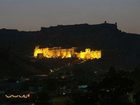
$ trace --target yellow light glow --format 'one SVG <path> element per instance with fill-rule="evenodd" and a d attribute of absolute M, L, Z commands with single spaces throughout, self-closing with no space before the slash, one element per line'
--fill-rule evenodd
<path fill-rule="evenodd" d="M 59 47 L 51 48 L 42 48 L 36 47 L 34 50 L 34 57 L 36 58 L 40 55 L 42 55 L 42 57 L 51 58 L 71 58 L 74 53 L 74 48 L 68 49 L 63 49 Z"/>
<path fill-rule="evenodd" d="M 100 59 L 101 57 L 101 53 L 100 49 L 98 52 L 97 50 L 93 51 L 89 48 L 86 48 L 84 52 L 83 51 L 77 52 L 76 53 L 75 48 L 63 49 L 61 47 L 47 48 L 40 48 L 37 46 L 36 48 L 35 46 L 34 53 L 34 57 L 36 58 L 40 57 L 47 58 L 63 58 L 61 59 L 66 58 L 70 58 L 74 57 L 79 59 L 86 60 Z"/>

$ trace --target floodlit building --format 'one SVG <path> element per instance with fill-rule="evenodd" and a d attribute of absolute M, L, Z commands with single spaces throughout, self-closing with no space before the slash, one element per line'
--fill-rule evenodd
<path fill-rule="evenodd" d="M 101 57 L 101 53 L 100 49 L 98 52 L 98 50 L 92 51 L 90 48 L 86 48 L 85 51 L 76 52 L 74 47 L 66 49 L 60 47 L 46 48 L 40 48 L 37 46 L 36 48 L 35 46 L 34 53 L 34 57 L 37 58 L 63 58 L 61 59 L 66 58 L 70 58 L 74 57 L 79 59 L 86 60 L 100 59 Z"/>

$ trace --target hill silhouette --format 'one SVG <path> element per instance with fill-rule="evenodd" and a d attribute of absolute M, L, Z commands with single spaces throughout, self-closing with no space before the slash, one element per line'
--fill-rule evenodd
<path fill-rule="evenodd" d="M 15 30 L 7 29 L 0 29 L 0 52 L 2 52 L 0 56 L 0 61 L 5 62 L 4 64 L 9 65 L 5 59 L 5 57 L 13 55 L 14 52 L 14 56 L 16 56 L 20 57 L 21 59 L 18 59 L 17 57 L 13 58 L 12 59 L 16 61 L 20 60 L 21 61 L 21 62 L 17 64 L 13 64 L 12 66 L 22 65 L 22 63 L 25 64 L 25 60 L 21 60 L 26 58 L 28 59 L 26 63 L 26 71 L 30 70 L 31 66 L 30 61 L 32 59 L 33 53 L 35 46 L 39 45 L 42 47 L 65 47 L 63 48 L 75 47 L 79 50 L 87 48 L 97 49 L 102 50 L 103 54 L 102 62 L 105 64 L 110 65 L 120 66 L 133 67 L 140 65 L 140 46 L 139 48 L 140 42 L 140 35 L 123 32 L 117 28 L 117 23 L 113 24 L 108 23 L 104 23 L 95 25 L 84 24 L 66 25 L 62 25 L 54 26 L 46 28 L 47 27 L 42 27 L 40 31 L 28 32 Z M 24 68 L 24 66 L 20 66 L 20 68 Z M 4 63 L 1 63 L 0 66 L 4 65 L 2 64 Z"/>

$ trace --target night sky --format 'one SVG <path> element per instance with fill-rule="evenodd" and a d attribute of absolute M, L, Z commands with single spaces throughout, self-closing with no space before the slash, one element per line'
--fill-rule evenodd
<path fill-rule="evenodd" d="M 105 20 L 111 23 L 113 23 L 117 22 L 119 27 L 122 31 L 134 33 L 139 33 L 140 35 L 140 0 L 0 0 L 0 28 L 8 28 L 22 30 L 26 30 L 30 31 L 35 30 L 40 30 L 41 25 L 42 26 L 50 26 L 66 24 L 78 24 L 83 23 L 96 24 L 104 22 Z"/>

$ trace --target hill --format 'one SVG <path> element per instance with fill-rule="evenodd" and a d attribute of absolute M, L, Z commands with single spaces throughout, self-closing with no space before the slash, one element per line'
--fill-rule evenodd
<path fill-rule="evenodd" d="M 101 23 L 103 24 L 92 25 L 86 24 L 66 25 L 62 25 L 54 26 L 46 28 L 47 27 L 42 27 L 40 31 L 30 32 L 21 31 L 8 29 L 0 29 L 0 47 L 1 57 L 0 61 L 3 62 L 3 63 L 0 64 L 2 73 L 4 69 L 9 70 L 10 67 L 8 68 L 2 67 L 3 64 L 4 63 L 5 65 L 10 66 L 7 62 L 6 57 L 10 57 L 10 59 L 12 55 L 12 60 L 18 63 L 14 64 L 11 65 L 15 67 L 13 69 L 17 67 L 17 65 L 23 65 L 18 68 L 19 69 L 24 69 L 25 63 L 26 65 L 26 72 L 30 71 L 32 74 L 34 71 L 38 71 L 38 68 L 35 68 L 31 62 L 35 46 L 39 45 L 42 47 L 61 47 L 59 46 L 66 48 L 73 47 L 77 47 L 78 51 L 87 48 L 98 49 L 103 51 L 103 57 L 101 61 L 103 65 L 107 65 L 103 67 L 114 66 L 121 67 L 132 68 L 136 67 L 140 65 L 140 35 L 123 32 L 117 28 L 117 23 L 113 24 L 107 23 Z M 20 60 L 22 59 L 27 59 L 25 60 Z"/>

